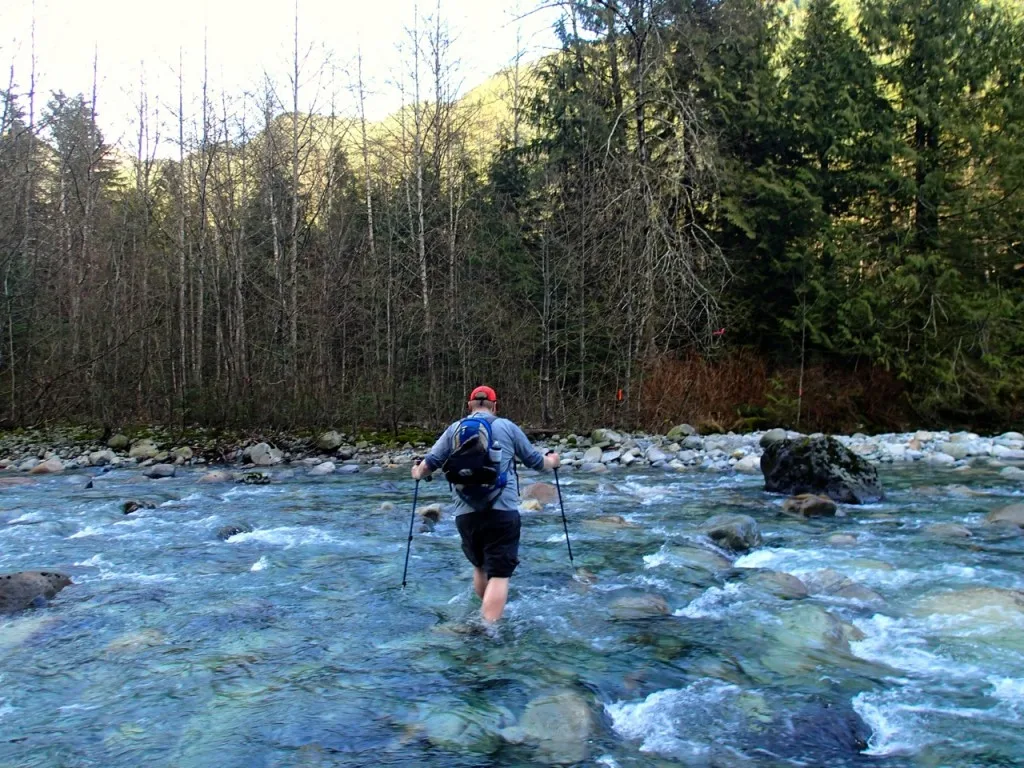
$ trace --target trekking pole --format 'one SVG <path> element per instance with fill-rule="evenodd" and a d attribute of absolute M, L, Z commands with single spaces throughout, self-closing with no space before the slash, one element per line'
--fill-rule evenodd
<path fill-rule="evenodd" d="M 574 561 L 568 532 L 567 523 L 558 476 L 557 468 L 553 468 L 561 513 L 570 562 L 575 574 L 577 573 Z"/>
<path fill-rule="evenodd" d="M 403 571 L 402 588 L 404 589 L 406 585 L 406 578 L 411 547 L 411 543 L 413 539 L 413 529 L 415 518 L 415 514 L 418 496 L 418 489 L 420 481 L 417 479 L 415 484 L 414 495 L 407 542 L 407 550 L 405 558 L 405 565 Z"/>

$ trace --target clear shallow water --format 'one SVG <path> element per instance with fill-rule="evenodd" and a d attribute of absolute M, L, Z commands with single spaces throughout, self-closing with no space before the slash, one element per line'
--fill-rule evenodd
<path fill-rule="evenodd" d="M 89 491 L 83 475 L 45 478 L 30 486 L 0 487 L 0 572 L 48 567 L 70 571 L 75 581 L 47 608 L 0 619 L 0 766 L 282 766 L 403 765 L 452 766 L 562 764 L 617 766 L 694 765 L 1015 766 L 1024 747 L 1024 613 L 999 598 L 950 604 L 944 593 L 981 587 L 1024 589 L 1024 537 L 981 527 L 984 512 L 1024 497 L 993 471 L 882 470 L 890 499 L 842 518 L 803 523 L 776 516 L 782 499 L 762 493 L 758 477 L 648 471 L 562 477 L 575 561 L 597 577 L 591 585 L 572 580 L 557 506 L 524 515 L 523 548 L 505 620 L 495 636 L 472 629 L 478 609 L 452 519 L 414 537 L 407 589 L 400 590 L 412 486 L 405 473 L 285 479 L 268 486 L 200 485 L 192 472 L 159 482 L 125 470 L 99 475 Z M 801 575 L 832 568 L 879 594 L 881 602 L 822 597 L 780 600 L 758 581 L 766 569 Z M 744 557 L 724 559 L 697 531 L 703 520 L 721 511 L 751 514 L 760 523 L 765 545 Z M 664 597 L 669 615 L 639 618 L 616 601 L 647 595 Z M 943 539 L 924 531 L 933 522 L 963 523 L 976 532 L 972 539 Z M 120 506 L 126 499 L 150 499 L 160 506 L 125 517 Z M 420 503 L 445 500 L 446 486 L 421 484 Z M 253 529 L 222 542 L 214 533 L 237 522 Z M 629 528 L 592 523 L 601 514 L 623 515 Z M 828 544 L 835 532 L 857 533 L 855 547 Z M 582 724 L 571 714 L 574 703 L 586 709 Z"/>

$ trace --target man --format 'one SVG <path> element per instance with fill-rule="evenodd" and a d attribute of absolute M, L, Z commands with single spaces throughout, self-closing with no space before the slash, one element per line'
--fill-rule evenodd
<path fill-rule="evenodd" d="M 468 404 L 471 418 L 481 418 L 488 423 L 494 448 L 499 452 L 499 474 L 507 483 L 482 505 L 470 492 L 469 487 L 453 486 L 456 522 L 465 555 L 474 568 L 473 583 L 475 592 L 482 600 L 482 616 L 488 623 L 500 619 L 507 601 L 509 580 L 517 565 L 521 526 L 518 504 L 518 479 L 515 475 L 513 461 L 515 457 L 528 468 L 550 470 L 560 466 L 560 458 L 555 452 L 544 456 L 533 446 L 520 428 L 513 421 L 496 417 L 497 399 L 494 390 L 487 386 L 479 386 L 471 392 Z M 412 477 L 418 481 L 445 465 L 453 454 L 453 438 L 460 432 L 461 419 L 449 426 L 421 462 L 412 468 Z"/>

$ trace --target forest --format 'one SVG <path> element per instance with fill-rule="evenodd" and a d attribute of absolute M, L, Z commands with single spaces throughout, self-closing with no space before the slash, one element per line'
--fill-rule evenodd
<path fill-rule="evenodd" d="M 518 58 L 474 93 L 459 95 L 447 26 L 438 11 L 410 21 L 400 84 L 404 107 L 382 122 L 365 119 L 361 69 L 353 67 L 357 107 L 300 112 L 300 88 L 312 87 L 296 24 L 292 78 L 244 93 L 216 93 L 203 81 L 197 110 L 186 109 L 183 83 L 168 136 L 142 88 L 131 146 L 106 142 L 96 94 L 36 93 L 34 73 L 12 73 L 0 96 L 0 425 L 149 423 L 287 427 L 437 425 L 456 416 L 474 384 L 494 386 L 504 413 L 536 427 L 579 429 L 603 426 L 658 430 L 685 420 L 708 430 L 750 430 L 771 426 L 841 431 L 929 427 L 1010 428 L 1024 417 L 1024 25 L 1020 3 L 971 0 L 802 0 L 565 0 L 558 29 L 561 49 L 535 61 Z M 175 155 L 156 152 L 168 140 Z"/>

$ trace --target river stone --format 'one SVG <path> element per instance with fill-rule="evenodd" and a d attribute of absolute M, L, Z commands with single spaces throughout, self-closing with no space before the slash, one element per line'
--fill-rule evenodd
<path fill-rule="evenodd" d="M 788 436 L 786 429 L 776 428 L 768 431 L 761 437 L 759 443 L 762 449 L 767 448 L 768 445 L 786 440 Z"/>
<path fill-rule="evenodd" d="M 968 454 L 968 446 L 959 442 L 940 443 L 937 447 L 937 451 L 953 458 L 955 460 L 961 460 L 967 458 Z"/>
<path fill-rule="evenodd" d="M 471 710 L 450 708 L 444 711 L 433 712 L 423 719 L 422 726 L 424 735 L 428 742 L 435 747 L 457 753 L 491 754 L 501 746 L 501 719 L 494 716 L 488 717 L 486 712 L 476 709 Z"/>
<path fill-rule="evenodd" d="M 93 466 L 106 466 L 116 461 L 117 457 L 113 450 L 106 450 L 96 451 L 89 454 L 89 464 Z"/>
<path fill-rule="evenodd" d="M 585 463 L 581 465 L 580 470 L 586 472 L 601 474 L 609 472 L 608 467 L 602 463 L 598 462 L 596 463 Z"/>
<path fill-rule="evenodd" d="M 883 495 L 875 467 L 846 448 L 831 436 L 780 441 L 769 445 L 762 456 L 760 463 L 767 491 L 793 495 L 807 493 L 817 493 L 825 495 L 840 503 L 864 504 L 881 500 Z"/>
<path fill-rule="evenodd" d="M 593 446 L 585 451 L 582 457 L 583 464 L 599 463 L 603 454 L 601 447 Z"/>
<path fill-rule="evenodd" d="M 317 449 L 324 452 L 331 452 L 336 450 L 344 444 L 344 438 L 335 429 L 322 434 L 317 440 L 316 445 Z"/>
<path fill-rule="evenodd" d="M 669 457 L 663 450 L 655 446 L 650 446 L 645 455 L 648 462 L 652 463 L 668 461 Z"/>
<path fill-rule="evenodd" d="M 612 618 L 619 620 L 627 620 L 644 619 L 667 615 L 669 611 L 669 607 L 665 599 L 659 595 L 652 594 L 620 597 L 613 601 L 609 608 Z"/>
<path fill-rule="evenodd" d="M 611 444 L 621 443 L 623 438 L 615 431 L 608 429 L 594 429 L 591 435 L 592 442 L 595 446 L 602 443 Z"/>
<path fill-rule="evenodd" d="M 734 465 L 734 469 L 739 472 L 747 474 L 757 474 L 760 470 L 760 457 L 753 455 L 749 455 L 742 458 Z"/>
<path fill-rule="evenodd" d="M 231 472 L 224 470 L 215 470 L 205 474 L 198 479 L 198 482 L 205 483 L 212 483 L 231 482 L 235 479 Z"/>
<path fill-rule="evenodd" d="M 884 602 L 883 598 L 876 592 L 857 583 L 835 570 L 826 568 L 802 575 L 802 580 L 812 595 L 823 595 L 842 598 L 867 603 L 877 603 Z"/>
<path fill-rule="evenodd" d="M 52 474 L 60 473 L 64 471 L 65 467 L 62 461 L 58 458 L 54 457 L 47 460 L 34 466 L 29 470 L 29 474 L 33 475 Z"/>
<path fill-rule="evenodd" d="M 603 452 L 600 461 L 603 463 L 609 463 L 617 461 L 621 456 L 621 452 L 617 450 L 612 450 Z"/>
<path fill-rule="evenodd" d="M 595 728 L 595 719 L 590 706 L 579 693 L 566 690 L 541 696 L 529 702 L 517 727 L 505 730 L 502 735 L 510 742 L 532 744 L 536 749 L 538 758 L 542 764 L 555 765 L 569 765 L 583 762 L 589 757 L 589 744 Z"/>
<path fill-rule="evenodd" d="M 1011 525 L 1024 528 L 1024 504 L 1020 503 L 1016 503 L 990 511 L 985 519 L 986 524 L 1001 525 Z"/>
<path fill-rule="evenodd" d="M 814 672 L 822 662 L 840 662 L 850 654 L 849 642 L 842 622 L 832 614 L 817 605 L 797 603 L 780 614 L 778 623 L 771 624 L 769 634 L 764 643 L 765 652 L 760 661 L 768 669 L 778 674 L 789 676 Z"/>
<path fill-rule="evenodd" d="M 1001 476 L 1011 480 L 1020 481 L 1024 481 L 1024 469 L 1012 466 L 1001 468 L 1000 474 Z"/>
<path fill-rule="evenodd" d="M 913 609 L 915 615 L 924 617 L 938 615 L 960 616 L 981 613 L 989 620 L 996 622 L 1010 622 L 1024 618 L 1024 592 L 1016 590 L 993 587 L 975 587 L 926 595 L 917 601 Z"/>
<path fill-rule="evenodd" d="M 812 494 L 803 494 L 787 499 L 783 504 L 782 508 L 784 512 L 807 518 L 812 517 L 830 517 L 835 516 L 837 509 L 836 503 L 829 498 Z"/>
<path fill-rule="evenodd" d="M 752 585 L 781 599 L 803 599 L 809 595 L 807 588 L 801 580 L 789 573 L 766 570 L 760 570 L 753 573 L 746 578 L 746 583 Z"/>
<path fill-rule="evenodd" d="M 189 446 L 182 446 L 171 449 L 170 453 L 170 457 L 174 458 L 177 463 L 183 463 L 192 460 L 194 456 L 194 450 Z"/>
<path fill-rule="evenodd" d="M 238 482 L 248 485 L 266 485 L 272 483 L 272 478 L 270 474 L 261 472 L 247 472 L 238 479 Z"/>
<path fill-rule="evenodd" d="M 245 449 L 243 456 L 251 463 L 257 466 L 269 466 L 280 463 L 283 459 L 283 453 L 280 449 L 274 448 L 265 442 L 261 442 Z"/>
<path fill-rule="evenodd" d="M 344 464 L 336 469 L 339 474 L 357 474 L 360 470 L 360 464 Z"/>
<path fill-rule="evenodd" d="M 718 553 L 705 548 L 689 545 L 666 546 L 666 554 L 672 558 L 673 562 L 667 563 L 681 580 L 697 586 L 706 587 L 714 583 L 721 573 L 728 570 L 732 567 L 732 563 L 729 559 Z"/>
<path fill-rule="evenodd" d="M 855 534 L 847 533 L 834 533 L 828 537 L 828 543 L 834 546 L 855 546 L 858 542 L 857 536 Z"/>
<path fill-rule="evenodd" d="M 226 540 L 238 534 L 252 532 L 253 528 L 248 524 L 243 522 L 225 525 L 219 528 L 216 532 L 216 537 L 221 540 Z"/>
<path fill-rule="evenodd" d="M 147 477 L 153 479 L 161 479 L 174 477 L 176 472 L 176 467 L 171 464 L 155 464 L 144 471 L 143 474 Z"/>
<path fill-rule="evenodd" d="M 706 521 L 702 527 L 705 534 L 718 545 L 734 552 L 746 552 L 761 544 L 762 540 L 756 521 L 750 516 L 738 514 L 719 514 Z"/>
<path fill-rule="evenodd" d="M 151 628 L 146 628 L 139 630 L 131 631 L 119 636 L 106 645 L 105 650 L 109 653 L 128 653 L 164 643 L 166 639 L 164 633 L 159 630 Z"/>
<path fill-rule="evenodd" d="M 443 514 L 443 505 L 438 503 L 422 506 L 417 509 L 417 513 L 426 520 L 434 522 L 439 522 Z"/>
<path fill-rule="evenodd" d="M 696 435 L 692 435 L 683 440 L 682 445 L 683 452 L 690 451 L 704 451 L 704 438 Z"/>
<path fill-rule="evenodd" d="M 122 504 L 122 512 L 126 515 L 131 514 L 141 509 L 155 509 L 156 505 L 152 502 L 144 501 L 128 500 Z"/>
<path fill-rule="evenodd" d="M 676 426 L 669 430 L 666 437 L 671 440 L 678 440 L 696 435 L 697 431 L 693 426 L 684 423 Z"/>
<path fill-rule="evenodd" d="M 129 437 L 119 433 L 111 436 L 107 442 L 108 449 L 109 448 L 116 451 L 122 451 L 127 449 L 130 444 Z"/>
<path fill-rule="evenodd" d="M 142 461 L 154 458 L 159 455 L 160 450 L 151 439 L 146 438 L 139 440 L 134 443 L 129 451 L 129 458 L 136 459 Z"/>
<path fill-rule="evenodd" d="M 631 523 L 620 515 L 614 514 L 608 514 L 592 518 L 584 519 L 582 522 L 584 526 L 601 529 L 608 529 L 612 530 L 619 529 L 633 528 L 637 527 L 635 524 Z"/>
<path fill-rule="evenodd" d="M 973 536 L 972 532 L 964 526 L 956 523 L 936 523 L 925 526 L 923 530 L 926 534 L 940 538 L 969 538 Z"/>
<path fill-rule="evenodd" d="M 538 482 L 523 487 L 520 494 L 522 499 L 535 499 L 543 505 L 552 504 L 558 502 L 558 490 L 554 485 L 544 482 Z"/>
<path fill-rule="evenodd" d="M 310 476 L 323 476 L 331 474 L 335 471 L 336 466 L 332 461 L 327 461 L 318 464 L 310 469 L 307 474 Z"/>
<path fill-rule="evenodd" d="M 12 573 L 0 574 L 0 614 L 17 612 L 40 604 L 40 597 L 44 601 L 52 598 L 65 587 L 73 583 L 68 575 L 50 571 L 25 571 Z"/>
<path fill-rule="evenodd" d="M 539 512 L 543 510 L 544 506 L 536 499 L 525 499 L 519 505 L 519 510 L 527 512 Z"/>

